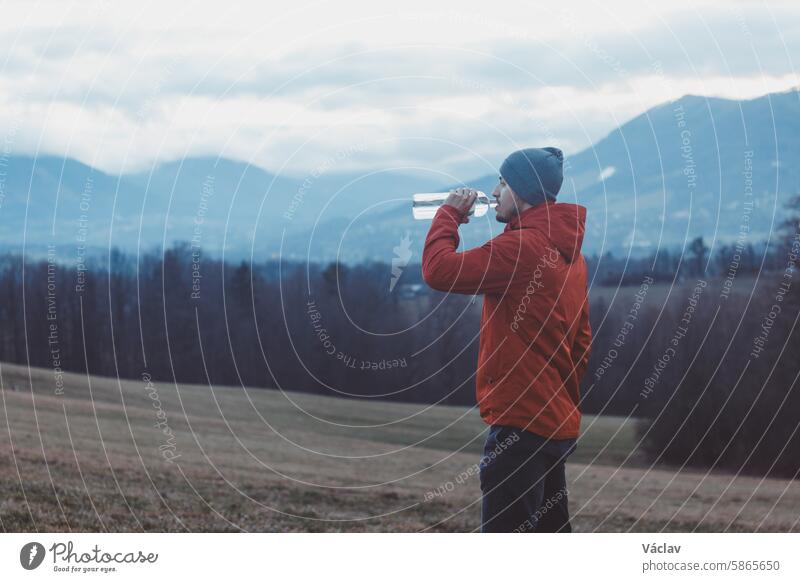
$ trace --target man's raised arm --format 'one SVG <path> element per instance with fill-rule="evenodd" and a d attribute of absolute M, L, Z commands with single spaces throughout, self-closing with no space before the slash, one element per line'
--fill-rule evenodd
<path fill-rule="evenodd" d="M 463 252 L 456 252 L 459 242 L 458 226 L 464 221 L 464 214 L 453 206 L 445 204 L 437 212 L 427 236 L 422 258 L 422 273 L 424 281 L 432 288 L 440 291 L 467 294 L 476 294 L 504 292 L 509 286 L 514 275 L 520 267 L 519 257 L 521 252 L 519 231 L 512 230 L 504 232 L 480 247 Z"/>

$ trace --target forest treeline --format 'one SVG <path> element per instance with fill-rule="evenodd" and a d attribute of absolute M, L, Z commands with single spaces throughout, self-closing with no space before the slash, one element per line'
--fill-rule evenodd
<path fill-rule="evenodd" d="M 323 265 L 276 261 L 228 263 L 202 256 L 189 244 L 178 244 L 165 251 L 134 256 L 113 250 L 104 258 L 73 264 L 53 247 L 44 260 L 26 260 L 18 255 L 0 256 L 0 360 L 53 369 L 53 393 L 62 393 L 61 374 L 66 371 L 200 385 L 243 385 L 355 398 L 375 398 L 422 403 L 474 405 L 474 373 L 477 356 L 480 298 L 439 293 L 422 287 L 418 263 L 403 267 L 398 286 L 391 285 L 391 264 Z M 691 252 L 675 258 L 626 261 L 630 268 L 618 272 L 619 258 L 590 259 L 594 283 L 590 307 L 594 337 L 589 367 L 582 388 L 584 413 L 638 416 L 643 446 L 655 460 L 795 477 L 800 466 L 800 397 L 796 386 L 800 365 L 800 336 L 796 328 L 800 303 L 800 275 L 796 263 L 800 242 L 797 234 L 773 245 L 766 255 L 731 246 L 715 249 L 723 259 L 711 260 L 701 238 L 691 244 Z"/>

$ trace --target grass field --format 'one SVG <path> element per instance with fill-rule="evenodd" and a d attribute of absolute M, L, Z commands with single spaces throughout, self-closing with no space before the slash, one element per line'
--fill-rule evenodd
<path fill-rule="evenodd" d="M 52 371 L 1 363 L 0 464 L 0 528 L 8 531 L 471 531 L 478 527 L 480 494 L 478 476 L 469 470 L 479 459 L 485 428 L 475 410 L 346 400 L 265 390 L 183 385 L 65 375 L 63 394 L 57 394 Z M 584 416 L 579 447 L 566 466 L 574 531 L 800 531 L 800 482 L 651 467 L 637 454 L 633 422 L 618 418 Z"/>

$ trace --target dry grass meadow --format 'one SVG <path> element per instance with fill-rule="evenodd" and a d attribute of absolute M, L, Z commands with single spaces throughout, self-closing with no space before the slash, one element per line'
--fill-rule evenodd
<path fill-rule="evenodd" d="M 53 372 L 1 363 L 0 464 L 0 526 L 5 531 L 470 531 L 479 527 L 479 484 L 477 474 L 457 479 L 478 462 L 485 428 L 474 410 L 346 400 L 265 390 L 158 383 L 148 392 L 145 382 L 66 374 L 63 395 L 56 394 Z M 800 486 L 799 482 L 648 465 L 636 452 L 633 421 L 585 416 L 578 448 L 567 464 L 573 531 L 800 531 Z M 167 425 L 174 434 L 174 462 L 167 462 L 160 451 L 168 437 L 157 427 L 156 393 Z"/>

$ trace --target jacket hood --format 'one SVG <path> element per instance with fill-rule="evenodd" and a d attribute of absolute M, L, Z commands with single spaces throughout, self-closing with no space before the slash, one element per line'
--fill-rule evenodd
<path fill-rule="evenodd" d="M 573 262 L 580 254 L 585 232 L 586 208 L 577 204 L 565 203 L 546 202 L 527 209 L 506 225 L 506 230 L 519 229 L 534 229 L 543 233 L 568 262 Z"/>

